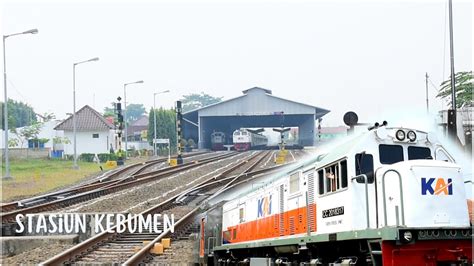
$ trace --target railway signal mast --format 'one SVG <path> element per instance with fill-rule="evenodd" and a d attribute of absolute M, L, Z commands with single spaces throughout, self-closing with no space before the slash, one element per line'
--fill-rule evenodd
<path fill-rule="evenodd" d="M 121 99 L 120 95 L 117 99 L 117 101 L 118 101 L 115 106 L 117 117 L 118 126 L 117 135 L 117 141 L 118 153 L 119 155 L 117 161 L 117 165 L 123 165 L 124 163 L 123 159 L 122 144 L 122 139 L 123 121 L 124 121 L 122 112 L 121 103 Z"/>
<path fill-rule="evenodd" d="M 182 128 L 181 122 L 182 120 L 182 105 L 181 101 L 177 101 L 176 104 L 176 117 L 177 137 L 177 163 L 178 165 L 183 164 L 183 159 L 181 154 L 182 150 L 181 144 Z"/>
<path fill-rule="evenodd" d="M 273 128 L 273 131 L 281 133 L 280 134 L 280 140 L 279 147 L 280 145 L 280 150 L 285 150 L 285 144 L 286 144 L 284 140 L 284 133 L 290 130 L 292 128 L 284 128 L 283 125 L 281 129 L 275 128 Z"/>
<path fill-rule="evenodd" d="M 273 131 L 281 133 L 280 134 L 280 140 L 279 147 L 281 151 L 285 150 L 284 133 L 290 130 L 292 128 L 284 128 L 284 112 L 282 111 L 280 112 L 276 112 L 273 114 L 277 115 L 281 115 L 281 127 L 280 129 L 276 128 L 273 128 Z"/>

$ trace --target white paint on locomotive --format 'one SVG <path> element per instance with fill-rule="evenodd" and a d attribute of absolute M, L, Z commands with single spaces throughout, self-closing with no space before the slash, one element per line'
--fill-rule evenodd
<path fill-rule="evenodd" d="M 397 225 L 401 226 L 423 228 L 454 228 L 469 227 L 469 222 L 464 183 L 461 170 L 447 150 L 433 139 L 425 132 L 404 128 L 380 128 L 362 134 L 332 149 L 327 153 L 314 157 L 266 180 L 265 184 L 251 187 L 243 193 L 223 206 L 223 217 L 222 232 L 227 244 L 254 241 L 290 238 L 307 234 L 308 227 L 311 235 L 323 234 L 356 230 L 373 229 Z M 367 177 L 367 187 L 364 181 Z"/>
<path fill-rule="evenodd" d="M 211 135 L 211 143 L 214 144 L 221 144 L 225 143 L 225 134 L 222 132 L 213 132 Z"/>
<path fill-rule="evenodd" d="M 254 147 L 266 146 L 268 142 L 268 140 L 266 136 L 260 134 L 256 134 L 247 130 L 242 128 L 243 129 L 238 129 L 233 132 L 233 138 L 234 148 L 237 150 L 248 150 Z"/>

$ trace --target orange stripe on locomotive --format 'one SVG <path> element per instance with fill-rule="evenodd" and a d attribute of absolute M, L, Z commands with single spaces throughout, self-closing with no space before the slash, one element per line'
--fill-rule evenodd
<path fill-rule="evenodd" d="M 316 216 L 311 218 L 308 213 L 308 209 L 306 206 L 285 212 L 282 214 L 276 214 L 256 220 L 241 223 L 235 226 L 230 226 L 223 234 L 226 243 L 236 243 L 280 237 L 306 233 L 308 230 L 306 226 L 309 223 L 311 227 L 311 232 L 316 232 L 317 228 Z M 310 204 L 309 208 L 312 209 L 312 213 L 316 215 L 316 204 Z M 309 216 L 312 221 L 308 223 Z"/>

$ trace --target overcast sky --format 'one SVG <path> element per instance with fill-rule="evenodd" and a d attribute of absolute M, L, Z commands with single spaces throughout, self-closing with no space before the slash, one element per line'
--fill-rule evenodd
<path fill-rule="evenodd" d="M 359 120 L 372 121 L 403 110 L 425 111 L 425 71 L 435 85 L 429 87 L 430 109 L 435 110 L 442 108 L 442 102 L 434 98 L 436 86 L 449 77 L 449 47 L 446 1 L 325 1 L 154 1 L 66 1 L 49 2 L 45 1 L 1 1 L 1 30 L 3 35 L 38 28 L 40 34 L 17 36 L 7 39 L 8 97 L 29 103 L 38 113 L 53 112 L 60 119 L 72 111 L 72 63 L 99 56 L 101 61 L 79 65 L 76 70 L 77 107 L 88 104 L 101 111 L 119 96 L 123 96 L 123 83 L 144 80 L 144 84 L 127 86 L 128 103 L 142 103 L 149 109 L 153 104 L 153 92 L 170 89 L 171 93 L 157 97 L 158 106 L 170 107 L 184 94 L 204 92 L 227 99 L 241 95 L 241 91 L 256 86 L 272 90 L 274 95 L 332 110 L 324 119 L 324 125 L 341 125 L 344 112 L 352 110 L 359 114 Z M 454 1 L 455 61 L 456 71 L 472 70 L 473 10 L 471 1 Z"/>

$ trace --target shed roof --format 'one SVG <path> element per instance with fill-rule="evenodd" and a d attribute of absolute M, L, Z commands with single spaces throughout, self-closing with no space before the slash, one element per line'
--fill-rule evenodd
<path fill-rule="evenodd" d="M 108 121 L 98 112 L 91 107 L 86 105 L 80 109 L 76 112 L 76 131 L 103 131 L 113 129 L 114 125 Z M 73 131 L 73 116 L 70 116 L 57 125 L 54 129 L 56 130 Z"/>
<path fill-rule="evenodd" d="M 315 114 L 316 119 L 328 113 L 329 110 L 311 105 L 297 102 L 282 98 L 272 95 L 272 91 L 270 90 L 258 87 L 254 87 L 243 91 L 243 95 L 220 102 L 192 110 L 184 113 L 184 116 L 193 120 L 196 120 L 198 115 L 201 116 L 229 116 L 236 115 L 241 116 L 250 115 L 300 114 Z"/>

